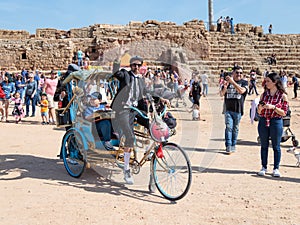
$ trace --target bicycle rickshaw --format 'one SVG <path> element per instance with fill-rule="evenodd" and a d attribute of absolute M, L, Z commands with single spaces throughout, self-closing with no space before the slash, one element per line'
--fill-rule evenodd
<path fill-rule="evenodd" d="M 146 95 L 152 107 L 153 111 L 149 117 L 136 108 L 132 108 L 145 118 L 149 118 L 150 122 L 149 130 L 138 125 L 135 128 L 135 147 L 130 161 L 130 165 L 134 174 L 138 174 L 141 168 L 146 162 L 150 161 L 150 177 L 149 190 L 152 191 L 156 187 L 159 191 L 166 199 L 174 201 L 183 198 L 187 193 L 191 185 L 192 173 L 191 165 L 188 156 L 181 147 L 174 143 L 167 142 L 170 135 L 170 130 L 161 118 L 161 116 L 156 110 L 153 98 L 149 95 Z M 72 90 L 72 97 L 66 107 L 56 111 L 58 126 L 69 126 L 63 137 L 61 147 L 61 155 L 66 169 L 70 176 L 77 178 L 81 176 L 85 168 L 89 166 L 89 154 L 98 153 L 95 157 L 99 157 L 104 160 L 122 168 L 123 160 L 123 152 L 122 147 L 124 140 L 121 134 L 110 141 L 116 150 L 109 151 L 104 148 L 101 140 L 94 135 L 92 131 L 92 122 L 87 120 L 83 116 L 85 97 L 84 90 L 86 83 L 92 80 L 98 81 L 101 79 L 106 79 L 111 76 L 111 72 L 99 71 L 76 71 L 67 76 L 63 82 L 65 84 L 71 84 Z M 106 119 L 111 120 L 115 119 L 115 114 L 112 110 L 107 108 L 107 110 L 95 112 L 93 116 L 98 119 Z M 115 88 L 109 85 L 111 90 Z M 69 118 L 72 113 L 73 119 Z"/>

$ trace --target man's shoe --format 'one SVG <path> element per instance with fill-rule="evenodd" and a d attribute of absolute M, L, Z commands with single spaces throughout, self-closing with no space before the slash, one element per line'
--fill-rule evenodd
<path fill-rule="evenodd" d="M 231 146 L 227 146 L 226 148 L 226 152 L 227 154 L 231 154 Z"/>
<path fill-rule="evenodd" d="M 237 152 L 236 151 L 236 146 L 231 146 L 231 153 Z"/>
<path fill-rule="evenodd" d="M 35 117 L 35 115 L 33 114 L 29 117 Z"/>
<path fill-rule="evenodd" d="M 134 184 L 134 181 L 129 169 L 128 170 L 124 170 L 124 179 L 127 184 Z"/>
<path fill-rule="evenodd" d="M 105 149 L 111 151 L 116 150 L 110 142 L 111 141 L 107 141 L 103 143 L 105 144 L 104 145 Z"/>
<path fill-rule="evenodd" d="M 154 180 L 152 175 L 150 175 L 150 178 L 148 186 L 149 192 L 154 193 L 156 189 L 155 181 Z"/>
<path fill-rule="evenodd" d="M 280 177 L 281 175 L 278 169 L 274 169 L 273 172 L 273 177 Z"/>
<path fill-rule="evenodd" d="M 267 169 L 263 167 L 262 168 L 257 174 L 257 175 L 261 176 L 265 176 L 265 175 L 267 171 Z"/>

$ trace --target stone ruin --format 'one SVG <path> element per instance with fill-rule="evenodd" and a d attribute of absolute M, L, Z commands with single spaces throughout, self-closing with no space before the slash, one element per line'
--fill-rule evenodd
<path fill-rule="evenodd" d="M 211 75 L 217 76 L 221 69 L 225 69 L 236 63 L 243 66 L 246 70 L 257 67 L 263 70 L 271 67 L 265 63 L 264 59 L 276 52 L 278 62 L 277 66 L 272 66 L 271 69 L 286 69 L 298 73 L 300 63 L 298 59 L 300 55 L 300 35 L 289 35 L 263 34 L 262 26 L 254 26 L 250 24 L 235 24 L 235 34 L 231 35 L 227 30 L 216 32 L 214 27 L 208 32 L 203 21 L 195 19 L 180 25 L 170 22 L 162 22 L 154 20 L 148 20 L 144 22 L 132 21 L 125 25 L 94 24 L 88 27 L 77 28 L 67 31 L 48 28 L 36 30 L 36 34 L 32 35 L 25 31 L 0 30 L 0 49 L 2 53 L 0 57 L 1 67 L 13 71 L 19 71 L 23 68 L 46 70 L 57 69 L 64 70 L 71 63 L 78 49 L 90 54 L 91 64 L 109 68 L 115 58 L 119 57 L 120 48 L 125 47 L 130 55 L 139 55 L 143 57 L 147 65 L 162 66 L 170 65 L 189 74 L 192 70 L 207 71 Z"/>

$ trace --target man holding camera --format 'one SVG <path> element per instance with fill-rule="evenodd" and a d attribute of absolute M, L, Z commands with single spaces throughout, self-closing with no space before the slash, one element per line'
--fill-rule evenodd
<path fill-rule="evenodd" d="M 236 151 L 236 146 L 239 129 L 240 120 L 244 112 L 244 103 L 246 96 L 248 92 L 248 82 L 243 79 L 243 72 L 241 67 L 235 66 L 233 70 L 232 74 L 227 74 L 224 81 L 220 91 L 220 96 L 223 97 L 224 95 L 224 104 L 225 126 L 226 126 L 225 131 L 225 138 L 226 154 L 230 154 Z"/>

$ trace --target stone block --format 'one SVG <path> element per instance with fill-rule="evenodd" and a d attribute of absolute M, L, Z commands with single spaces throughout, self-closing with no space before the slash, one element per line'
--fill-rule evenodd
<path fill-rule="evenodd" d="M 137 27 L 141 27 L 143 24 L 143 22 L 139 21 L 130 21 L 129 23 L 129 27 L 132 28 Z"/>

